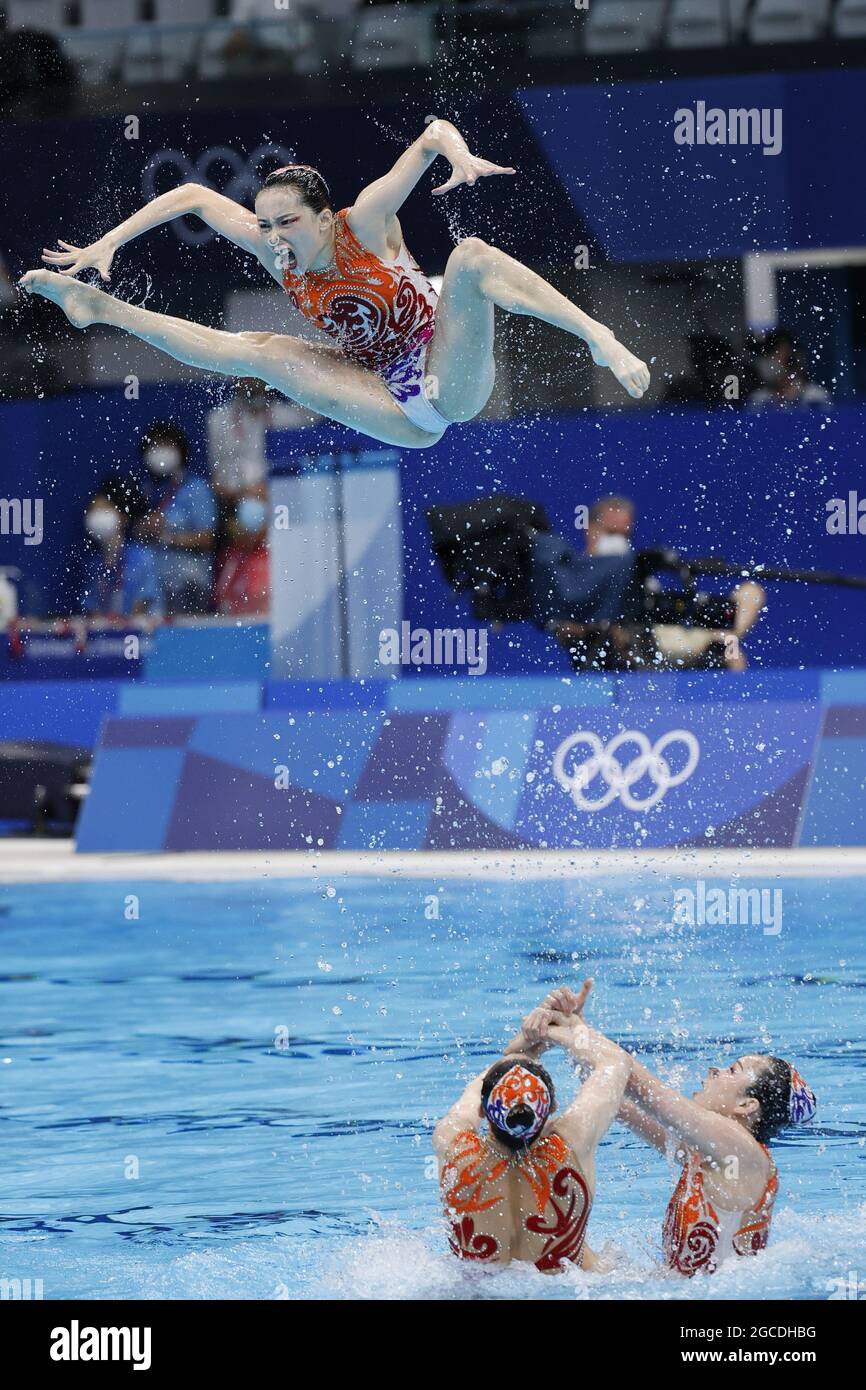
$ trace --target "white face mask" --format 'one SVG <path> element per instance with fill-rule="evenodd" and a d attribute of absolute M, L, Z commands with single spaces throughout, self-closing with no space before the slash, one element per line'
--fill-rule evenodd
<path fill-rule="evenodd" d="M 181 450 L 175 445 L 154 445 L 146 450 L 144 456 L 144 462 L 149 471 L 157 476 L 164 476 L 174 474 L 180 469 L 182 462 Z"/>
<path fill-rule="evenodd" d="M 267 521 L 267 510 L 264 501 L 255 497 L 244 497 L 239 501 L 236 511 L 236 522 L 241 529 L 254 534 L 263 529 Z"/>
<path fill-rule="evenodd" d="M 613 533 L 602 533 L 596 543 L 594 551 L 595 556 L 610 556 L 623 555 L 629 553 L 631 548 L 628 538 L 622 535 Z"/>
<path fill-rule="evenodd" d="M 99 541 L 110 539 L 116 536 L 119 532 L 121 523 L 118 514 L 112 509 L 104 507 L 99 507 L 90 509 L 85 518 L 85 529 L 92 538 Z"/>

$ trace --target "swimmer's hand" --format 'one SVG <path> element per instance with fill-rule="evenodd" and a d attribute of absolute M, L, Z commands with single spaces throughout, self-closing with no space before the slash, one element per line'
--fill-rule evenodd
<path fill-rule="evenodd" d="M 108 283 L 110 276 L 110 266 L 117 246 L 104 237 L 87 247 L 78 248 L 58 238 L 58 245 L 64 249 L 60 252 L 43 247 L 42 260 L 50 265 L 61 274 L 73 277 L 83 270 L 92 268 L 98 270 L 102 279 Z"/>
<path fill-rule="evenodd" d="M 515 168 L 497 165 L 482 158 L 473 155 L 467 151 L 451 157 L 447 155 L 452 165 L 452 173 L 447 182 L 431 190 L 434 196 L 446 193 L 462 184 L 474 185 L 478 179 L 497 174 L 513 174 L 517 172 Z"/>
<path fill-rule="evenodd" d="M 534 1053 L 543 1052 L 553 1045 L 553 1041 L 549 1038 L 549 1029 L 555 1021 L 556 1017 L 552 1010 L 543 1007 L 539 1007 L 532 1010 L 524 1019 L 521 1026 L 520 1036 L 528 1048 L 532 1049 Z"/>
<path fill-rule="evenodd" d="M 594 983 L 593 979 L 589 978 L 583 982 L 580 992 L 576 993 L 566 986 L 560 987 L 550 992 L 542 1002 L 541 1008 L 556 1012 L 567 1017 L 574 1016 L 581 1016 L 587 999 Z"/>
<path fill-rule="evenodd" d="M 520 1036 L 530 1053 L 536 1057 L 553 1046 L 560 1046 L 578 1060 L 591 1061 L 595 1053 L 594 1040 L 600 1036 L 592 1031 L 577 1013 L 568 1015 L 556 1010 L 541 1006 L 531 1011 L 522 1022 Z"/>

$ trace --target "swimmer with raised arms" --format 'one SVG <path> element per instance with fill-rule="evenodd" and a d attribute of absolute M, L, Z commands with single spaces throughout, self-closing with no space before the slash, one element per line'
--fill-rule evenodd
<path fill-rule="evenodd" d="M 589 987 L 588 983 L 576 1000 L 574 1016 L 554 1027 L 556 1015 L 546 1008 L 531 1012 L 499 1061 L 472 1080 L 458 1101 L 436 1126 L 433 1137 L 443 1201 L 450 1227 L 450 1249 L 463 1260 L 503 1265 L 515 1260 L 532 1263 L 542 1272 L 558 1272 L 570 1264 L 593 1270 L 598 1262 L 584 1242 L 596 1184 L 595 1150 L 621 1107 L 632 1061 L 622 1050 L 586 1026 L 579 1015 Z M 537 1057 L 554 1044 L 563 1047 L 587 1075 L 578 1095 L 561 1112 L 557 1112 L 553 1081 Z"/>
<path fill-rule="evenodd" d="M 662 1235 L 665 1264 L 672 1270 L 687 1277 L 713 1272 L 730 1257 L 756 1254 L 767 1245 L 780 1178 L 768 1144 L 786 1126 L 810 1121 L 817 1111 L 817 1099 L 794 1067 L 783 1059 L 761 1054 L 746 1054 L 725 1067 L 710 1067 L 702 1088 L 689 1099 L 661 1081 L 634 1057 L 617 1047 L 620 1059 L 628 1059 L 629 1074 L 618 1118 L 654 1148 L 682 1162 L 681 1173 L 667 1208 Z M 565 986 L 549 994 L 535 1015 L 536 1035 L 568 1049 L 570 1032 L 575 1028 L 581 1050 L 610 1041 L 586 1026 L 581 1013 L 593 981 L 586 981 L 578 995 Z"/>

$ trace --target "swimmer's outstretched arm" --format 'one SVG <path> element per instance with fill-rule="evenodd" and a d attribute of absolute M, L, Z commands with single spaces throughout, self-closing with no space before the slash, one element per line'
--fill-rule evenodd
<path fill-rule="evenodd" d="M 561 1047 L 589 1073 L 576 1097 L 556 1119 L 556 1128 L 587 1162 L 592 1157 L 598 1144 L 616 1117 L 622 1102 L 630 1071 L 630 1059 L 624 1051 L 601 1034 L 589 1028 L 578 1014 L 568 1019 L 540 1007 L 525 1021 L 524 1028 L 531 1040 L 537 1032 L 543 1033 L 548 1042 Z"/>
<path fill-rule="evenodd" d="M 187 214 L 195 214 L 221 235 L 242 249 L 257 257 L 266 268 L 272 269 L 263 256 L 264 245 L 254 213 L 232 200 L 203 185 L 188 183 L 157 196 L 139 210 L 88 247 L 78 248 L 58 239 L 62 252 L 43 248 L 42 260 L 60 273 L 72 277 L 84 269 L 96 268 L 106 282 L 110 279 L 110 266 L 116 251 L 126 243 L 153 228 Z"/>
<path fill-rule="evenodd" d="M 629 1062 L 629 1072 L 620 1119 L 664 1152 L 672 1141 L 696 1149 L 719 1164 L 727 1164 L 734 1158 L 740 1165 L 740 1178 L 747 1177 L 753 1170 L 758 1171 L 763 1161 L 760 1149 L 752 1138 L 736 1121 L 708 1110 L 666 1085 L 632 1055 L 612 1044 Z M 562 1021 L 560 1027 L 577 1027 L 580 1036 L 588 1027 L 576 1011 L 578 997 L 567 989 L 553 992 L 545 1001 L 545 1007 L 553 1000 L 569 1009 L 569 1016 L 557 1015 Z M 603 1037 L 590 1028 L 589 1033 Z"/>
<path fill-rule="evenodd" d="M 660 1152 L 666 1155 L 677 1143 L 676 1137 L 659 1122 L 632 1100 L 625 1098 L 620 1107 L 617 1117 L 618 1121 Z"/>
<path fill-rule="evenodd" d="M 672 1142 L 701 1148 L 709 1157 L 728 1159 L 735 1156 L 753 1165 L 757 1158 L 753 1142 L 737 1123 L 706 1109 L 665 1084 L 631 1054 L 626 1053 L 630 1058 L 631 1068 L 625 1096 L 618 1119 L 662 1152 L 668 1152 Z M 580 1019 L 593 980 L 587 980 L 578 995 L 567 987 L 560 987 L 546 996 L 541 1008 L 556 1011 L 570 1019 Z"/>
<path fill-rule="evenodd" d="M 436 119 L 430 123 L 416 140 L 399 158 L 388 173 L 368 185 L 359 193 L 352 207 L 352 229 L 362 237 L 378 238 L 384 234 L 388 240 L 398 240 L 402 235 L 396 215 L 422 176 L 440 154 L 448 159 L 452 167 L 449 179 L 432 190 L 433 195 L 441 195 L 464 183 L 471 185 L 481 178 L 496 174 L 515 174 L 515 168 L 498 165 L 472 154 L 458 129 L 446 120 Z"/>

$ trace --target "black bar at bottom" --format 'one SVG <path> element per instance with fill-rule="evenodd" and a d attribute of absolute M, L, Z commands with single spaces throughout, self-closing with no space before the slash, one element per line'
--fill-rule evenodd
<path fill-rule="evenodd" d="M 97 1301 L 14 1302 L 0 1307 L 5 1359 L 15 1366 L 16 1379 L 32 1369 L 63 1381 L 75 1375 L 99 1376 L 99 1368 L 161 1379 L 168 1373 L 240 1375 L 285 1374 L 311 1363 L 331 1380 L 338 1369 L 378 1365 L 377 1380 L 389 1367 L 405 1381 L 417 1356 L 419 1372 L 453 1349 L 484 1341 L 484 1325 L 505 1315 L 503 1329 L 514 1324 L 495 1296 L 486 1310 L 473 1298 L 468 1307 L 456 1301 L 400 1304 L 397 1340 L 393 1306 L 377 1307 L 370 1301 L 351 1303 Z M 584 1364 L 590 1356 L 595 1370 L 666 1372 L 679 1366 L 694 1372 L 714 1364 L 731 1369 L 760 1365 L 766 1373 L 799 1365 L 826 1377 L 850 1363 L 862 1328 L 862 1308 L 842 1295 L 817 1301 L 757 1302 L 670 1299 L 662 1301 L 542 1300 L 535 1315 L 540 1321 L 531 1340 L 542 1363 L 546 1354 Z M 421 1336 L 412 1354 L 411 1331 L 417 1317 Z"/>

